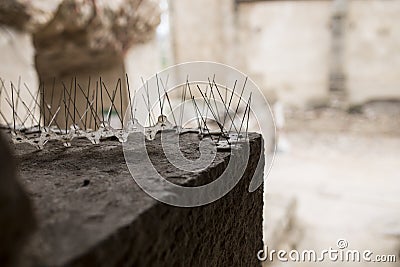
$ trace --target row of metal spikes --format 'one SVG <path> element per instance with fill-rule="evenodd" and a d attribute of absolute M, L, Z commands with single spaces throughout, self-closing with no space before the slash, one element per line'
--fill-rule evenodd
<path fill-rule="evenodd" d="M 25 83 L 24 87 L 32 99 L 27 104 L 21 96 L 21 82 L 16 86 L 11 82 L 11 93 L 8 94 L 3 80 L 1 80 L 0 99 L 4 91 L 6 102 L 12 110 L 12 122 L 6 126 L 11 130 L 13 141 L 17 143 L 28 143 L 42 149 L 47 142 L 53 140 L 58 140 L 63 142 L 65 146 L 70 146 L 73 138 L 85 137 L 93 143 L 98 144 L 100 140 L 116 136 L 121 142 L 125 142 L 129 133 L 143 131 L 148 139 L 154 139 L 157 133 L 163 130 L 171 130 L 175 129 L 178 134 L 183 134 L 189 132 L 197 132 L 202 137 L 208 137 L 219 146 L 227 147 L 241 138 L 247 139 L 250 112 L 251 94 L 247 102 L 243 117 L 239 126 L 235 125 L 234 119 L 237 115 L 247 80 L 245 80 L 235 111 L 233 115 L 229 112 L 233 103 L 237 82 L 236 80 L 230 96 L 228 98 L 228 90 L 225 91 L 225 98 L 223 97 L 214 77 L 212 83 L 208 78 L 208 84 L 204 93 L 198 84 L 196 86 L 201 96 L 203 103 L 202 112 L 194 96 L 188 78 L 182 92 L 179 119 L 179 124 L 173 110 L 170 97 L 166 89 L 168 76 L 165 84 L 156 74 L 158 99 L 161 113 L 156 121 L 150 102 L 148 82 L 142 81 L 145 92 L 142 96 L 148 112 L 149 127 L 144 127 L 140 125 L 135 117 L 137 105 L 136 91 L 132 100 L 128 77 L 126 74 L 126 83 L 128 94 L 128 100 L 129 116 L 124 126 L 123 94 L 122 82 L 119 78 L 114 90 L 109 90 L 101 77 L 96 83 L 95 89 L 90 96 L 91 81 L 90 76 L 86 90 L 77 82 L 76 78 L 71 80 L 69 88 L 63 83 L 62 94 L 58 101 L 54 100 L 55 80 L 50 92 L 51 96 L 49 104 L 45 99 L 45 83 L 40 83 L 39 89 L 35 95 Z M 191 101 L 196 114 L 197 129 L 186 129 L 182 127 L 186 101 Z M 84 112 L 80 113 L 77 107 L 77 92 L 81 93 L 85 99 L 86 106 Z M 169 122 L 164 113 L 164 108 L 167 100 L 174 123 Z M 57 118 L 61 110 L 64 110 L 65 123 L 63 128 Z M 111 126 L 111 118 L 114 111 L 118 119 L 118 126 Z M 207 124 L 212 121 L 218 125 L 216 132 L 211 130 Z M 22 118 L 18 111 L 18 105 L 23 105 L 26 115 Z M 219 112 L 217 102 L 223 102 L 224 111 Z M 103 103 L 109 100 L 111 104 L 107 110 Z M 0 109 L 0 115 L 6 123 L 7 118 Z M 116 100 L 119 92 L 119 109 Z M 230 120 L 229 128 L 223 127 Z M 212 114 L 212 120 L 208 119 L 208 113 Z M 34 126 L 25 126 L 30 121 Z M 101 107 L 101 115 L 97 112 Z M 46 120 L 46 112 L 50 118 Z M 164 93 L 161 93 L 160 84 Z M 93 130 L 90 126 L 94 126 Z"/>

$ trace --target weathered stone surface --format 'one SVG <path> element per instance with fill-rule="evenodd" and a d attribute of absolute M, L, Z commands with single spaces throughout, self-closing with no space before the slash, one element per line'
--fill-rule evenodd
<path fill-rule="evenodd" d="M 58 5 L 62 0 L 42 0 L 38 1 L 20 0 L 2 0 L 0 3 L 0 24 L 4 24 L 15 28 L 22 31 L 33 32 L 37 30 L 48 22 L 52 17 Z"/>
<path fill-rule="evenodd" d="M 18 258 L 25 243 L 35 227 L 35 220 L 30 200 L 17 179 L 16 163 L 13 157 L 8 143 L 5 139 L 3 133 L 0 132 L 0 170 L 1 174 L 0 181 L 0 266 L 16 266 Z"/>
<path fill-rule="evenodd" d="M 66 73 L 77 73 L 79 69 L 97 69 L 101 66 L 106 66 L 122 58 L 125 52 L 135 43 L 143 42 L 153 37 L 156 28 L 160 22 L 160 13 L 158 2 L 153 0 L 131 0 L 109 1 L 87 0 L 64 0 L 59 6 L 53 17 L 47 24 L 34 34 L 34 43 L 37 51 L 36 56 L 36 65 L 41 78 L 62 76 Z"/>
<path fill-rule="evenodd" d="M 95 146 L 79 140 L 80 144 L 67 149 L 57 144 L 48 144 L 45 150 L 36 151 L 28 147 L 18 147 L 22 175 L 36 205 L 40 228 L 35 238 L 28 256 L 30 262 L 37 266 L 198 266 L 257 266 L 259 263 L 256 256 L 257 251 L 262 248 L 262 218 L 263 196 L 261 188 L 252 193 L 247 192 L 251 177 L 255 171 L 259 158 L 264 156 L 261 135 L 251 134 L 251 157 L 243 177 L 233 190 L 217 201 L 205 206 L 194 208 L 181 208 L 169 206 L 156 201 L 143 192 L 131 177 L 125 162 L 121 145 L 115 141 L 107 141 Z M 214 161 L 208 169 L 196 174 L 186 173 L 170 167 L 161 151 L 159 139 L 148 143 L 147 148 L 158 171 L 169 180 L 175 183 L 188 186 L 210 182 L 221 174 L 229 162 L 229 152 L 218 152 Z M 181 136 L 182 153 L 189 158 L 195 158 L 198 153 L 198 137 L 194 133 Z M 263 175 L 261 170 L 255 175 Z"/>

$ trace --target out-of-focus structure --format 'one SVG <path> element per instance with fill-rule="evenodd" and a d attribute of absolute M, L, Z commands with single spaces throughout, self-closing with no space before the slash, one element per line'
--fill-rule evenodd
<path fill-rule="evenodd" d="M 68 84 L 72 76 L 77 76 L 84 87 L 89 75 L 100 76 L 115 83 L 115 79 L 127 72 L 132 79 L 132 85 L 135 89 L 141 85 L 140 77 L 147 78 L 163 67 L 188 61 L 201 60 L 216 61 L 234 66 L 250 76 L 274 103 L 277 98 L 286 106 L 302 108 L 330 105 L 346 107 L 376 100 L 383 100 L 400 97 L 400 57 L 397 52 L 400 36 L 398 27 L 400 6 L 397 0 L 381 1 L 377 0 L 257 1 L 252 0 L 186 1 L 169 0 L 157 1 L 87 1 L 81 0 L 29 2 L 25 1 L 7 0 L 0 4 L 2 64 L 0 72 L 3 79 L 17 82 L 20 76 L 32 88 L 38 88 L 38 78 L 51 86 L 54 76 Z M 152 38 L 158 25 L 156 38 Z M 160 25 L 160 6 L 162 11 Z"/>
<path fill-rule="evenodd" d="M 23 94 L 28 94 L 23 82 L 35 93 L 43 83 L 48 90 L 44 91 L 44 98 L 47 103 L 53 102 L 52 98 L 60 99 L 63 92 L 61 83 L 65 83 L 66 87 L 70 87 L 71 80 L 76 78 L 82 87 L 87 88 L 90 76 L 95 80 L 101 77 L 106 85 L 113 88 L 119 78 L 124 78 L 131 65 L 126 62 L 136 61 L 136 54 L 131 53 L 132 48 L 153 39 L 156 28 L 160 22 L 160 10 L 158 2 L 150 0 L 146 1 L 131 0 L 113 1 L 82 0 L 48 1 L 28 1 L 8 0 L 0 2 L 0 22 L 2 26 L 0 35 L 1 41 L 0 46 L 2 50 L 2 65 L 0 69 L 0 75 L 8 85 L 10 81 L 15 83 Z M 85 98 L 78 92 L 78 105 L 82 114 L 84 110 Z M 3 98 L 2 107 L 8 107 Z M 50 89 L 56 84 L 56 90 Z M 60 119 L 66 116 L 61 114 Z"/>
<path fill-rule="evenodd" d="M 330 104 L 345 106 L 359 104 L 369 101 L 400 97 L 400 57 L 397 52 L 400 40 L 399 23 L 400 3 L 395 0 L 381 1 L 377 0 L 285 1 L 224 0 L 220 1 L 207 0 L 203 1 L 190 0 L 186 1 L 170 0 L 173 49 L 175 62 L 195 60 L 213 60 L 235 66 L 253 78 L 259 86 L 272 98 L 276 97 L 285 104 L 302 108 Z"/>

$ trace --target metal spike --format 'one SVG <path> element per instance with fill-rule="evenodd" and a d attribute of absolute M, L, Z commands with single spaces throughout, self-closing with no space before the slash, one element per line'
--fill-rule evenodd
<path fill-rule="evenodd" d="M 143 77 L 141 77 L 142 83 L 146 93 L 147 98 L 147 102 L 145 98 L 144 99 L 146 106 L 147 104 L 149 119 L 149 125 L 155 124 L 155 117 L 152 109 L 150 103 L 149 89 L 148 85 L 148 81 L 147 80 L 145 84 Z M 144 98 L 143 94 L 142 95 Z"/>
<path fill-rule="evenodd" d="M 45 85 L 43 82 L 42 91 L 42 104 L 43 108 L 42 106 L 43 114 L 43 123 L 44 129 L 47 133 L 47 130 L 45 126 L 46 126 L 46 120 L 45 105 Z M 39 123 L 40 125 L 40 120 Z"/>
<path fill-rule="evenodd" d="M 236 79 L 234 85 L 230 98 L 229 103 L 227 108 L 228 112 L 229 112 L 229 111 L 233 97 L 233 95 L 234 95 L 237 83 L 237 81 Z M 225 125 L 227 115 L 229 114 L 227 112 L 224 116 L 223 125 Z"/>
<path fill-rule="evenodd" d="M 30 95 L 32 99 L 34 105 L 35 104 L 37 105 L 33 107 L 40 106 L 39 102 L 37 100 L 25 82 L 24 85 L 27 91 Z M 48 111 L 50 115 L 50 116 L 54 116 L 51 111 L 51 107 L 50 107 L 46 104 L 43 106 L 47 107 Z M 60 97 L 58 105 L 59 107 L 61 104 L 62 97 Z M 32 110 L 32 114 L 35 114 L 33 113 L 35 109 L 30 108 L 31 105 L 29 105 L 29 109 Z M 56 123 L 56 126 L 61 130 L 60 126 Z"/>
<path fill-rule="evenodd" d="M 73 104 L 74 108 L 73 119 L 73 124 L 76 125 L 76 114 L 78 110 L 77 109 L 76 104 L 76 100 L 77 84 L 77 80 L 75 75 L 74 80 L 74 97 Z M 81 116 L 79 115 L 78 115 L 79 117 Z"/>
<path fill-rule="evenodd" d="M 113 97 L 109 100 L 111 100 L 111 104 L 107 113 L 107 118 L 106 120 L 110 126 L 110 122 L 112 109 L 114 105 L 115 98 L 117 90 L 117 88 L 113 91 L 112 96 Z M 115 111 L 118 115 L 118 111 L 116 110 Z M 118 116 L 119 118 L 119 115 Z"/>
<path fill-rule="evenodd" d="M 147 110 L 148 110 L 148 116 L 149 122 L 149 126 L 152 126 L 154 123 L 152 121 L 150 108 L 148 104 L 148 100 L 147 102 L 146 99 L 143 93 L 142 92 L 142 97 L 144 102 L 145 102 Z"/>
<path fill-rule="evenodd" d="M 131 95 L 129 82 L 127 73 L 125 74 L 126 78 L 127 88 L 128 91 L 129 103 L 131 114 L 132 125 L 133 124 L 134 124 L 133 112 L 132 108 L 133 108 L 132 104 L 132 100 Z M 136 97 L 136 92 L 135 95 L 134 97 Z"/>
<path fill-rule="evenodd" d="M 20 90 L 21 76 L 19 76 L 18 81 L 17 87 L 16 98 L 15 109 L 17 112 L 18 108 L 18 105 L 19 101 L 18 101 L 20 98 Z"/>
<path fill-rule="evenodd" d="M 232 124 L 234 127 L 237 132 L 237 129 L 234 123 L 233 117 L 232 119 L 229 113 L 229 110 L 228 110 L 224 101 L 217 85 L 214 80 L 213 83 L 215 86 L 217 90 L 218 94 L 220 98 L 223 103 L 224 106 L 226 110 L 225 110 L 231 120 Z"/>
<path fill-rule="evenodd" d="M 117 91 L 118 85 L 117 83 L 117 85 L 113 92 L 113 96 L 111 96 L 106 86 L 103 81 L 103 86 L 111 102 L 111 105 L 109 111 L 110 112 L 111 112 L 113 107 L 115 111 L 116 112 L 119 119 L 121 122 L 123 119 L 118 112 L 118 109 L 116 107 L 114 101 L 115 103 L 115 96 Z M 107 120 L 108 122 L 110 118 L 108 116 Z"/>
<path fill-rule="evenodd" d="M 84 127 L 86 131 L 87 129 L 87 121 L 88 113 L 87 111 L 89 107 L 89 101 L 86 102 L 85 114 L 85 118 Z M 89 96 L 90 92 L 91 79 L 90 75 L 89 77 L 87 89 L 87 96 Z"/>
<path fill-rule="evenodd" d="M 239 140 L 240 136 L 240 135 L 242 127 L 243 124 L 246 116 L 246 112 L 250 112 L 250 105 L 252 96 L 252 92 L 251 91 L 249 99 L 246 106 L 242 120 L 239 130 L 237 133 L 238 137 Z"/>
<path fill-rule="evenodd" d="M 164 90 L 164 93 L 168 102 L 173 118 L 175 125 L 177 126 L 176 118 L 175 117 L 171 103 L 170 99 L 167 92 L 166 87 L 163 83 L 161 79 L 160 82 L 161 80 L 161 84 Z M 168 83 L 168 80 L 167 81 Z"/>
<path fill-rule="evenodd" d="M 196 117 L 198 125 L 198 129 L 201 135 L 203 134 L 202 131 L 201 124 L 199 118 L 198 113 L 196 109 L 196 104 L 193 96 L 191 96 L 191 98 L 193 102 L 193 104 L 195 108 Z"/>
<path fill-rule="evenodd" d="M 211 107 L 211 105 L 207 100 L 201 90 L 198 84 L 197 87 L 202 96 L 204 100 L 208 106 L 216 122 L 220 129 L 222 136 L 224 133 L 224 129 L 223 127 L 217 119 L 217 118 L 214 112 Z"/>
<path fill-rule="evenodd" d="M 94 93 L 93 91 L 92 102 L 89 101 L 89 94 L 87 97 L 81 86 L 78 83 L 78 87 L 81 91 L 86 100 L 89 104 L 90 110 L 91 108 L 92 117 L 94 117 L 95 127 L 97 130 L 97 122 L 96 120 L 97 118 L 99 122 L 101 120 L 98 115 L 97 112 L 97 107 L 98 89 L 98 84 L 96 81 L 96 89 Z M 96 104 L 95 108 L 93 107 L 94 97 L 96 94 L 96 101 L 95 99 Z M 91 125 L 91 120 L 90 123 Z"/>
<path fill-rule="evenodd" d="M 76 107 L 76 105 L 72 99 L 72 88 L 70 93 L 69 94 L 67 90 L 67 92 L 69 99 L 70 100 L 68 106 L 68 110 L 71 114 L 70 107 L 70 102 L 73 102 L 74 108 L 74 114 L 77 113 L 79 118 L 80 117 L 81 117 L 80 113 Z M 71 116 L 71 118 L 73 121 L 73 125 L 76 125 L 75 116 L 73 116 L 75 115 Z"/>
<path fill-rule="evenodd" d="M 182 131 L 183 125 L 184 107 L 185 109 L 186 97 L 187 86 L 188 80 L 186 84 L 184 85 L 186 86 L 181 86 L 185 89 L 182 92 L 182 97 L 180 119 L 180 130 L 179 134 Z"/>
<path fill-rule="evenodd" d="M 13 119 L 13 128 L 15 134 L 16 131 L 16 125 L 15 114 L 16 116 L 14 105 L 14 94 L 13 85 L 11 82 L 11 87 L 12 103 Z"/>
<path fill-rule="evenodd" d="M 163 105 L 161 101 L 161 97 L 159 85 L 158 74 L 156 74 L 157 86 L 157 90 L 159 98 L 159 102 L 161 114 L 162 117 L 163 115 Z"/>
<path fill-rule="evenodd" d="M 246 134 L 246 140 L 248 140 L 248 132 L 249 122 L 250 114 L 251 102 L 252 98 L 251 100 L 251 94 L 250 96 L 249 103 L 249 107 L 248 112 L 246 126 L 246 132 L 245 130 Z"/>
<path fill-rule="evenodd" d="M 102 84 L 103 84 L 101 76 L 100 77 L 100 92 L 101 106 L 102 118 L 102 122 L 103 124 L 105 120 L 104 119 L 104 106 L 103 97 L 103 93 Z"/>
<path fill-rule="evenodd" d="M 64 102 L 66 109 L 65 107 L 66 125 L 66 129 L 68 129 L 68 115 L 72 118 L 70 119 L 74 119 L 72 114 L 70 112 L 71 95 L 72 91 L 72 87 L 70 88 L 70 92 L 68 92 L 63 82 L 64 92 L 64 93 L 67 92 L 69 97 L 68 102 L 68 106 L 67 108 L 66 98 L 64 98 Z M 73 126 L 76 131 L 77 129 L 74 121 L 72 125 Z"/>
<path fill-rule="evenodd" d="M 245 89 L 248 78 L 249 77 L 246 77 L 243 87 L 243 88 L 240 95 L 238 103 L 236 107 L 236 108 L 233 118 L 235 118 L 237 114 L 241 100 L 242 100 L 243 93 Z M 230 132 L 232 128 L 233 122 L 230 127 L 228 132 Z"/>
<path fill-rule="evenodd" d="M 199 112 L 201 118 L 204 124 L 205 126 L 206 124 L 206 122 L 201 114 L 197 104 L 196 103 L 195 98 L 194 100 L 194 96 L 192 99 L 196 108 L 197 112 L 195 113 Z M 209 127 L 205 127 L 205 128 L 208 133 L 208 136 L 209 134 L 211 140 L 214 141 L 210 132 L 208 128 Z M 201 131 L 201 126 L 200 129 Z"/>
<path fill-rule="evenodd" d="M 121 122 L 120 120 L 121 124 L 121 128 L 123 129 L 124 128 L 124 124 L 123 107 L 123 102 L 122 87 L 122 83 L 120 77 L 118 80 L 119 85 L 120 101 L 120 106 Z"/>
<path fill-rule="evenodd" d="M 98 114 L 98 81 L 96 81 L 96 96 L 95 113 L 91 113 L 94 115 L 96 115 L 97 118 L 98 116 L 97 112 Z M 97 130 L 97 126 L 98 126 L 96 121 L 96 117 L 95 119 L 95 130 Z M 99 122 L 100 124 L 100 120 L 99 118 Z"/>
<path fill-rule="evenodd" d="M 220 116 L 217 103 L 215 97 L 213 90 L 213 84 L 212 85 L 210 81 L 209 80 L 210 87 L 210 91 L 214 101 L 214 105 L 216 110 L 216 113 L 218 117 L 218 121 L 220 121 Z M 215 75 L 214 73 L 213 79 L 213 83 L 216 83 L 215 82 Z"/>

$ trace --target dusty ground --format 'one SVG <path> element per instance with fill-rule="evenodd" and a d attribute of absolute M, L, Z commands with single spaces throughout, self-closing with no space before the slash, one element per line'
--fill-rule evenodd
<path fill-rule="evenodd" d="M 267 183 L 267 194 L 280 194 L 287 197 L 294 196 L 297 200 L 297 221 L 304 228 L 303 236 L 298 245 L 298 249 L 314 249 L 318 251 L 332 247 L 337 249 L 336 242 L 341 237 L 348 241 L 349 249 L 370 250 L 376 254 L 397 254 L 397 263 L 381 264 L 387 266 L 399 266 L 400 262 L 400 140 L 400 125 L 399 106 L 395 105 L 387 112 L 382 112 L 382 106 L 365 108 L 362 114 L 350 114 L 329 110 L 316 111 L 305 113 L 295 113 L 288 119 L 284 135 L 290 145 L 287 151 L 278 153 Z M 363 266 L 366 264 L 343 263 L 335 262 L 334 266 Z M 280 263 L 275 265 L 293 266 L 293 263 Z M 305 263 L 300 266 L 310 266 L 312 263 Z M 322 265 L 322 263 L 314 263 L 314 265 Z M 369 265 L 376 266 L 377 262 Z"/>

